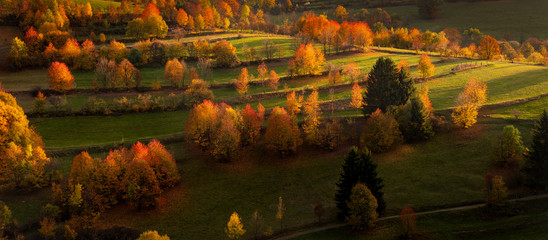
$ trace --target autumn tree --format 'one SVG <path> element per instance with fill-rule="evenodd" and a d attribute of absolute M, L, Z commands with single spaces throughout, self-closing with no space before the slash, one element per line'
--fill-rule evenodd
<path fill-rule="evenodd" d="M 262 81 L 264 81 L 267 76 L 268 72 L 268 68 L 264 62 L 263 62 L 257 67 L 258 74 L 257 78 L 261 80 Z"/>
<path fill-rule="evenodd" d="M 359 183 L 364 183 L 371 191 L 377 201 L 377 206 L 376 210 L 379 214 L 383 212 L 386 206 L 384 201 L 382 187 L 383 189 L 383 180 L 377 174 L 377 165 L 371 160 L 371 153 L 367 148 L 360 152 L 356 147 L 352 147 L 345 157 L 341 170 L 339 180 L 337 183 L 337 189 L 335 197 L 336 204 L 339 211 L 339 217 L 343 219 L 349 214 L 349 210 L 347 204 L 346 204 L 350 196 L 352 188 Z"/>
<path fill-rule="evenodd" d="M 208 100 L 204 100 L 203 103 L 194 106 L 190 111 L 188 119 L 185 125 L 185 135 L 192 141 L 198 143 L 203 149 L 207 149 L 210 146 L 215 133 L 216 127 L 219 120 L 218 118 L 219 112 L 218 114 L 217 108 L 214 103 Z"/>
<path fill-rule="evenodd" d="M 235 87 L 237 91 L 240 95 L 244 95 L 247 93 L 249 84 L 249 79 L 250 77 L 247 68 L 242 68 L 239 76 L 235 83 Z"/>
<path fill-rule="evenodd" d="M 414 239 L 415 237 L 418 233 L 416 215 L 414 210 L 409 206 L 404 206 L 401 211 L 399 217 L 404 231 L 404 235 L 405 239 Z"/>
<path fill-rule="evenodd" d="M 176 20 L 180 27 L 186 27 L 188 25 L 189 21 L 188 14 L 183 10 L 185 9 L 180 8 L 177 13 L 177 15 Z"/>
<path fill-rule="evenodd" d="M 359 77 L 361 74 L 360 70 L 356 63 L 352 62 L 346 65 L 343 70 L 342 73 L 349 78 L 351 82 L 357 81 Z"/>
<path fill-rule="evenodd" d="M 377 220 L 378 214 L 376 210 L 378 206 L 377 201 L 371 192 L 364 184 L 358 183 L 352 188 L 350 196 L 347 202 L 348 210 L 349 215 L 345 219 L 348 224 L 352 226 L 353 229 L 362 230 L 368 228 L 373 227 L 376 220 Z"/>
<path fill-rule="evenodd" d="M 249 145 L 255 143 L 258 139 L 260 135 L 261 127 L 262 122 L 257 113 L 248 103 L 242 111 L 241 116 L 242 116 L 241 135 L 242 143 L 245 145 Z"/>
<path fill-rule="evenodd" d="M 425 19 L 433 19 L 437 17 L 439 13 L 440 9 L 440 7 L 443 3 L 443 1 L 441 0 L 419 0 L 417 1 L 418 11 L 420 16 Z"/>
<path fill-rule="evenodd" d="M 315 75 L 320 74 L 325 64 L 325 60 L 324 55 L 320 49 L 315 49 L 312 44 L 301 44 L 298 48 L 295 54 L 293 62 L 295 69 L 295 73 L 298 75 L 302 75 L 311 74 Z"/>
<path fill-rule="evenodd" d="M 215 65 L 219 67 L 232 67 L 236 66 L 240 64 L 240 61 L 236 54 L 236 48 L 229 42 L 225 40 L 220 40 L 222 41 L 217 41 L 213 47 L 213 51 L 215 56 Z"/>
<path fill-rule="evenodd" d="M 125 197 L 140 210 L 140 209 L 153 207 L 157 204 L 156 199 L 160 195 L 161 191 L 159 183 L 155 176 L 154 171 L 145 159 L 135 158 L 128 164 L 123 181 L 123 186 L 127 186 L 127 192 Z"/>
<path fill-rule="evenodd" d="M 331 66 L 328 75 L 328 80 L 330 85 L 333 86 L 334 86 L 341 82 L 341 79 L 340 70 L 338 66 Z"/>
<path fill-rule="evenodd" d="M 486 200 L 487 208 L 492 211 L 499 211 L 502 206 L 503 208 L 506 203 L 505 200 L 508 194 L 508 190 L 501 176 L 493 176 L 492 174 L 486 174 L 485 179 L 486 190 L 485 188 L 486 196 Z"/>
<path fill-rule="evenodd" d="M 362 89 L 359 85 L 358 82 L 354 82 L 352 89 L 352 91 L 351 106 L 357 109 L 361 108 L 363 104 L 363 100 Z"/>
<path fill-rule="evenodd" d="M 519 166 L 524 152 L 524 148 L 522 144 L 521 136 L 519 130 L 512 125 L 504 126 L 502 135 L 497 138 L 494 143 L 494 148 L 492 157 L 495 162 L 500 163 L 507 165 Z"/>
<path fill-rule="evenodd" d="M 500 55 L 501 51 L 500 52 L 500 47 L 496 39 L 488 35 L 487 35 L 482 38 L 479 48 L 479 53 L 481 58 L 490 60 L 494 58 L 495 56 Z"/>
<path fill-rule="evenodd" d="M 168 27 L 166 23 L 163 19 L 161 15 L 155 14 L 151 14 L 145 21 L 144 26 L 146 30 L 146 31 L 149 35 L 154 37 L 163 38 L 167 35 L 168 29 Z"/>
<path fill-rule="evenodd" d="M 364 96 L 364 103 L 363 108 L 364 114 L 368 115 L 378 108 L 382 111 L 386 111 L 389 106 L 393 105 L 397 106 L 406 103 L 411 95 L 414 91 L 413 83 L 409 77 L 408 71 L 404 68 L 398 70 L 394 62 L 390 58 L 380 57 L 369 74 L 367 80 L 367 95 Z"/>
<path fill-rule="evenodd" d="M 402 141 L 402 134 L 400 130 L 397 122 L 392 116 L 384 114 L 380 109 L 378 109 L 370 115 L 366 122 L 365 129 L 362 134 L 360 142 L 364 146 L 370 149 L 374 152 L 382 152 L 387 150 L 396 144 Z"/>
<path fill-rule="evenodd" d="M 15 70 L 19 70 L 23 68 L 27 63 L 27 59 L 29 55 L 29 51 L 26 45 L 26 43 L 17 37 L 15 37 L 12 42 L 8 57 L 8 60 L 10 65 L 10 69 Z"/>
<path fill-rule="evenodd" d="M 209 84 L 203 80 L 199 79 L 193 79 L 185 92 L 185 94 L 188 98 L 188 102 L 192 105 L 201 103 L 205 100 L 210 100 L 210 101 L 214 100 L 214 94 L 209 88 Z"/>
<path fill-rule="evenodd" d="M 108 48 L 108 59 L 115 60 L 116 62 L 120 62 L 127 57 L 127 55 L 129 51 L 123 43 L 115 41 L 111 41 Z"/>
<path fill-rule="evenodd" d="M 249 227 L 250 231 L 251 230 L 254 239 L 258 239 L 263 236 L 263 228 L 264 222 L 262 217 L 257 210 L 255 210 L 251 217 Z"/>
<path fill-rule="evenodd" d="M 283 230 L 283 222 L 285 210 L 285 206 L 283 202 L 283 198 L 281 196 L 278 198 L 278 202 L 277 209 L 276 218 L 280 223 L 280 230 Z"/>
<path fill-rule="evenodd" d="M 48 75 L 50 88 L 51 88 L 59 92 L 64 93 L 74 87 L 74 78 L 67 66 L 63 63 L 57 62 L 53 62 L 48 69 Z"/>
<path fill-rule="evenodd" d="M 292 121 L 291 118 L 284 109 L 279 107 L 275 107 L 267 121 L 267 127 L 265 135 L 265 140 L 267 148 L 271 150 L 279 153 L 281 157 L 285 156 L 296 151 L 297 147 L 301 144 L 300 135 L 299 129 L 295 122 Z"/>
<path fill-rule="evenodd" d="M 241 223 L 241 219 L 238 214 L 235 211 L 230 217 L 229 221 L 226 228 L 225 227 L 225 232 L 227 235 L 229 239 L 240 239 L 246 231 L 243 228 L 243 223 Z"/>
<path fill-rule="evenodd" d="M 4 187 L 13 187 L 17 189 L 29 187 L 39 187 L 45 184 L 47 170 L 46 166 L 50 161 L 43 149 L 43 144 L 39 135 L 29 127 L 29 122 L 22 108 L 18 106 L 15 98 L 10 94 L 0 91 L 0 119 L 2 119 L 0 126 L 0 184 Z"/>
<path fill-rule="evenodd" d="M 76 39 L 68 39 L 61 49 L 60 48 L 60 52 L 63 62 L 71 66 L 74 64 L 74 61 L 80 53 L 81 50 L 79 45 Z"/>
<path fill-rule="evenodd" d="M 240 144 L 241 135 L 231 116 L 229 114 L 225 114 L 220 120 L 218 129 L 216 131 L 212 141 L 212 153 L 214 157 L 218 160 L 223 162 L 227 162 L 231 160 L 234 156 L 235 152 L 237 151 Z"/>
<path fill-rule="evenodd" d="M 87 71 L 91 71 L 96 68 L 97 56 L 95 46 L 93 42 L 87 39 L 82 43 L 82 48 L 79 55 L 74 59 L 74 67 L 81 70 Z"/>
<path fill-rule="evenodd" d="M 178 59 L 174 58 L 174 59 L 168 61 L 165 66 L 164 79 L 166 83 L 170 83 L 173 87 L 177 87 L 180 88 L 184 86 L 184 74 L 185 70 L 182 65 Z"/>
<path fill-rule="evenodd" d="M 136 240 L 170 240 L 170 238 L 166 235 L 161 236 L 157 231 L 147 231 L 140 234 L 138 239 Z"/>
<path fill-rule="evenodd" d="M 107 87 L 109 84 L 114 82 L 114 80 L 116 72 L 116 63 L 115 61 L 106 59 L 101 57 L 101 59 L 100 57 L 96 66 L 95 75 L 97 81 L 102 84 L 103 87 Z"/>
<path fill-rule="evenodd" d="M 306 116 L 305 118 L 305 122 L 303 126 L 303 130 L 305 134 L 305 138 L 309 143 L 314 144 L 320 144 L 320 139 L 319 130 L 321 111 L 319 106 L 318 97 L 318 92 L 315 88 L 308 97 L 306 101 L 303 105 L 303 111 Z"/>
<path fill-rule="evenodd" d="M 472 78 L 466 84 L 463 91 L 458 95 L 457 100 L 457 108 L 453 111 L 452 115 L 453 121 L 456 125 L 460 127 L 467 128 L 471 126 L 476 123 L 478 112 L 478 108 L 486 101 L 487 97 L 487 85 L 484 83 Z"/>
<path fill-rule="evenodd" d="M 525 166 L 523 170 L 526 176 L 526 184 L 533 186 L 540 186 L 546 189 L 548 188 L 548 140 L 548 114 L 545 108 L 535 123 L 532 133 L 532 142 L 530 147 L 525 152 Z"/>
<path fill-rule="evenodd" d="M 347 11 L 346 10 L 343 6 L 339 5 L 338 5 L 335 10 L 334 13 L 335 19 L 337 19 L 337 21 L 341 22 L 345 21 L 348 15 Z"/>
<path fill-rule="evenodd" d="M 434 75 L 434 68 L 435 68 L 434 64 L 432 64 L 430 60 L 430 56 L 426 54 L 422 54 L 417 68 L 418 68 L 419 75 L 423 78 L 423 80 L 430 77 Z"/>
<path fill-rule="evenodd" d="M 136 81 L 137 79 L 137 71 L 138 71 L 129 60 L 125 59 L 117 66 L 116 70 L 116 74 L 115 81 L 112 85 L 115 87 L 120 88 L 126 88 L 137 87 L 138 82 Z"/>
<path fill-rule="evenodd" d="M 270 88 L 272 88 L 272 90 L 277 90 L 279 84 L 280 78 L 276 72 L 277 71 L 271 70 L 270 69 L 270 73 L 268 77 L 268 83 L 267 83 Z"/>
<path fill-rule="evenodd" d="M 294 116 L 300 112 L 302 110 L 301 109 L 303 98 L 304 97 L 296 95 L 295 91 L 292 91 L 286 95 L 286 109 L 290 116 Z"/>

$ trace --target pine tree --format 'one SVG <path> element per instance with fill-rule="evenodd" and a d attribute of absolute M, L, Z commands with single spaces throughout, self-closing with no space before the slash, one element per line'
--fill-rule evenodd
<path fill-rule="evenodd" d="M 339 211 L 339 217 L 344 219 L 348 214 L 348 209 L 347 202 L 351 193 L 352 188 L 358 183 L 364 183 L 376 198 L 378 204 L 377 209 L 377 213 L 382 213 L 386 206 L 383 196 L 382 187 L 383 189 L 382 179 L 377 176 L 377 172 L 376 170 L 377 166 L 371 159 L 371 154 L 369 150 L 360 151 L 354 146 L 346 155 L 338 183 L 337 184 L 338 189 L 335 198 L 336 204 Z"/>
<path fill-rule="evenodd" d="M 527 176 L 528 184 L 535 186 L 542 186 L 546 189 L 548 189 L 548 115 L 545 108 L 540 117 L 536 122 L 535 127 L 532 133 L 532 143 L 531 147 L 527 150 L 525 154 L 526 164 L 524 171 Z"/>
<path fill-rule="evenodd" d="M 378 108 L 385 112 L 388 106 L 405 104 L 414 91 L 413 83 L 410 78 L 408 71 L 404 68 L 398 69 L 393 61 L 389 58 L 381 57 L 376 62 L 367 79 L 367 95 L 364 95 L 364 103 L 363 110 L 365 115 L 370 114 Z"/>

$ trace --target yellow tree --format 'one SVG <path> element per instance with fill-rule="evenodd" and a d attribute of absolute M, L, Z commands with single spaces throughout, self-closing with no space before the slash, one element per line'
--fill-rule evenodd
<path fill-rule="evenodd" d="M 243 224 L 241 223 L 241 219 L 238 214 L 235 211 L 230 217 L 230 219 L 225 230 L 226 233 L 229 239 L 240 239 L 246 231 L 243 228 Z"/>
<path fill-rule="evenodd" d="M 170 238 L 166 235 L 161 236 L 157 231 L 147 231 L 142 233 L 141 233 L 138 239 L 136 240 L 170 240 Z"/>
<path fill-rule="evenodd" d="M 116 71 L 115 84 L 112 84 L 113 86 L 118 87 L 122 87 L 129 88 L 135 86 L 136 86 L 137 72 L 138 70 L 126 59 L 125 59 L 117 66 Z"/>
<path fill-rule="evenodd" d="M 418 65 L 418 71 L 420 75 L 423 79 L 425 79 L 434 75 L 434 64 L 431 63 L 430 57 L 426 54 L 422 54 Z"/>
<path fill-rule="evenodd" d="M 378 204 L 376 199 L 368 188 L 364 184 L 358 183 L 352 189 L 349 201 L 347 201 L 349 212 L 349 216 L 346 217 L 346 222 L 350 225 L 355 229 L 362 230 L 373 226 L 378 216 L 376 211 Z"/>
<path fill-rule="evenodd" d="M 240 64 L 240 61 L 236 54 L 236 48 L 229 42 L 225 40 L 220 40 L 222 41 L 217 41 L 214 45 L 213 49 L 212 49 L 215 55 L 215 60 L 216 58 L 215 64 L 219 67 L 232 67 L 236 66 Z"/>
<path fill-rule="evenodd" d="M 346 10 L 343 6 L 340 5 L 339 4 L 335 10 L 334 14 L 336 19 L 340 22 L 341 22 L 345 21 L 348 15 L 347 11 Z"/>
<path fill-rule="evenodd" d="M 50 88 L 51 88 L 59 92 L 63 93 L 69 90 L 74 87 L 74 78 L 67 66 L 63 63 L 57 62 L 53 62 L 48 70 L 48 75 Z"/>
<path fill-rule="evenodd" d="M 294 116 L 300 112 L 302 110 L 301 109 L 303 98 L 302 96 L 298 96 L 297 98 L 295 91 L 293 91 L 285 96 L 287 100 L 286 103 L 287 112 L 288 112 L 290 116 Z"/>
<path fill-rule="evenodd" d="M 312 44 L 301 44 L 298 48 L 295 54 L 293 62 L 294 66 L 294 70 L 297 75 L 311 74 L 315 75 L 320 74 L 325 64 L 325 60 L 324 55 L 320 49 L 315 49 Z"/>
<path fill-rule="evenodd" d="M 467 128 L 471 126 L 476 123 L 477 119 L 478 112 L 478 108 L 486 101 L 487 97 L 487 85 L 484 83 L 472 78 L 466 84 L 463 92 L 458 95 L 457 102 L 458 106 L 457 107 L 452 114 L 453 122 L 458 126 L 463 128 Z"/>
<path fill-rule="evenodd" d="M 189 21 L 188 16 L 188 14 L 183 10 L 185 9 L 180 8 L 178 11 L 176 19 L 178 24 L 182 27 L 186 27 L 187 26 Z"/>
<path fill-rule="evenodd" d="M 173 59 L 168 61 L 165 66 L 164 78 L 166 82 L 171 84 L 174 87 L 178 87 L 180 88 L 184 86 L 184 70 L 183 66 L 180 62 L 180 61 L 175 58 Z"/>
<path fill-rule="evenodd" d="M 320 123 L 319 120 L 321 114 L 318 99 L 318 92 L 315 88 L 312 93 L 308 97 L 303 107 L 303 110 L 306 115 L 305 122 L 303 126 L 303 130 L 305 134 L 305 139 L 310 143 L 315 144 L 319 144 L 319 130 L 318 128 Z"/>
<path fill-rule="evenodd" d="M 244 95 L 246 94 L 248 90 L 249 80 L 249 76 L 247 68 L 242 68 L 239 76 L 235 83 L 235 86 L 237 91 L 240 95 Z"/>
<path fill-rule="evenodd" d="M 354 82 L 352 89 L 352 95 L 351 102 L 351 106 L 357 109 L 361 108 L 363 104 L 363 100 L 362 89 L 359 85 L 358 82 Z"/>

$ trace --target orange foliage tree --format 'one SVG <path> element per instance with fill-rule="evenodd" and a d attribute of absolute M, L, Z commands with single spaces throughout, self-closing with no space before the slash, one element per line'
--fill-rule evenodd
<path fill-rule="evenodd" d="M 496 39 L 488 35 L 487 35 L 482 38 L 478 51 L 479 50 L 480 57 L 484 59 L 493 59 L 495 56 L 500 55 L 500 47 Z"/>
<path fill-rule="evenodd" d="M 48 70 L 49 84 L 51 88 L 59 92 L 63 93 L 69 90 L 74 87 L 74 78 L 67 66 L 63 63 L 57 62 L 53 62 Z"/>
<path fill-rule="evenodd" d="M 241 130 L 242 133 L 241 138 L 242 144 L 247 145 L 252 144 L 256 142 L 260 135 L 261 125 L 262 122 L 257 113 L 248 103 L 241 113 L 242 117 L 242 121 Z"/>
<path fill-rule="evenodd" d="M 363 104 L 363 100 L 362 89 L 359 85 L 358 82 L 354 82 L 352 89 L 352 91 L 351 106 L 357 109 L 361 108 Z"/>
<path fill-rule="evenodd" d="M 203 149 L 207 149 L 210 145 L 214 135 L 217 124 L 219 120 L 218 118 L 219 114 L 216 105 L 212 102 L 208 100 L 204 100 L 203 103 L 194 106 L 190 111 L 188 119 L 186 123 L 185 135 L 192 141 L 200 145 Z"/>
<path fill-rule="evenodd" d="M 244 95 L 246 94 L 248 90 L 249 80 L 249 76 L 247 68 L 242 68 L 239 76 L 235 83 L 235 86 L 237 91 L 240 95 Z"/>
<path fill-rule="evenodd" d="M 111 85 L 120 88 L 124 87 L 126 88 L 137 87 L 139 83 L 137 80 L 137 73 L 138 71 L 129 60 L 125 59 L 117 66 L 116 70 L 116 74 L 115 83 Z"/>
<path fill-rule="evenodd" d="M 318 92 L 315 88 L 312 93 L 308 97 L 306 101 L 303 106 L 303 111 L 306 115 L 305 122 L 303 126 L 303 130 L 305 134 L 305 138 L 309 143 L 314 144 L 320 144 L 320 139 L 319 130 L 321 111 L 319 105 L 318 96 Z"/>
<path fill-rule="evenodd" d="M 367 120 L 365 129 L 362 135 L 361 140 L 362 145 L 374 152 L 381 152 L 387 150 L 395 144 L 402 141 L 402 135 L 399 129 L 397 121 L 392 117 L 388 115 L 383 114 L 381 110 L 378 109 L 374 112 L 373 112 Z"/>
<path fill-rule="evenodd" d="M 268 73 L 268 69 L 265 63 L 263 62 L 258 66 L 257 71 L 258 69 L 258 74 L 257 78 L 261 80 L 262 81 L 264 81 Z"/>
<path fill-rule="evenodd" d="M 267 148 L 273 151 L 278 152 L 281 157 L 283 157 L 296 151 L 297 148 L 301 143 L 300 135 L 298 127 L 296 123 L 292 121 L 291 117 L 283 108 L 279 107 L 275 107 L 267 121 L 267 127 L 265 135 L 265 139 Z"/>
<path fill-rule="evenodd" d="M 286 108 L 290 116 L 294 116 L 300 112 L 301 110 L 302 103 L 303 99 L 303 96 L 297 96 L 294 90 L 286 95 L 287 102 L 286 100 Z"/>
<path fill-rule="evenodd" d="M 298 48 L 295 54 L 293 62 L 295 74 L 299 75 L 312 74 L 316 75 L 321 73 L 322 69 L 325 64 L 325 60 L 324 55 L 320 49 L 315 49 L 312 44 L 301 44 Z"/>
<path fill-rule="evenodd" d="M 276 90 L 278 89 L 279 83 L 279 79 L 280 79 L 277 73 L 273 70 L 271 70 L 269 74 L 268 85 L 271 89 Z"/>
<path fill-rule="evenodd" d="M 168 61 L 165 66 L 164 79 L 174 87 L 179 87 L 179 88 L 184 86 L 184 69 L 182 64 L 175 58 L 173 59 Z"/>

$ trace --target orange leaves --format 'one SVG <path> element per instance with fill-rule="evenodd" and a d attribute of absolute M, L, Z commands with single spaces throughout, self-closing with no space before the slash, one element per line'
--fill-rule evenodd
<path fill-rule="evenodd" d="M 57 62 L 53 62 L 48 70 L 48 73 L 50 88 L 52 88 L 59 92 L 63 93 L 74 87 L 74 78 L 67 66 L 63 63 Z"/>
<path fill-rule="evenodd" d="M 322 31 L 322 30 L 327 23 L 328 21 L 325 16 L 315 16 L 314 14 L 310 14 L 302 18 L 306 18 L 302 27 L 302 32 L 306 35 L 313 39 L 318 40 Z"/>
<path fill-rule="evenodd" d="M 189 117 L 186 123 L 186 136 L 192 140 L 200 145 L 203 149 L 207 149 L 210 145 L 219 118 L 216 105 L 212 102 L 208 100 L 204 100 L 204 102 L 198 105 L 196 105 L 190 110 Z"/>
<path fill-rule="evenodd" d="M 265 63 L 263 61 L 258 67 L 258 78 L 262 80 L 263 81 L 264 81 L 268 73 L 268 69 Z"/>
<path fill-rule="evenodd" d="M 325 64 L 325 59 L 323 54 L 320 49 L 315 49 L 312 44 L 301 44 L 296 51 L 293 63 L 294 65 L 294 70 L 297 75 L 313 74 L 315 75 L 320 74 Z"/>
<path fill-rule="evenodd" d="M 188 15 L 184 10 L 185 9 L 180 8 L 177 13 L 177 15 L 176 20 L 180 27 L 186 27 L 188 24 L 189 20 Z"/>
<path fill-rule="evenodd" d="M 275 107 L 267 121 L 267 129 L 265 135 L 265 139 L 267 148 L 271 150 L 279 153 L 281 157 L 285 156 L 296 151 L 297 147 L 301 144 L 300 133 L 297 125 L 291 120 L 291 116 L 281 107 Z"/>
<path fill-rule="evenodd" d="M 495 56 L 500 55 L 500 47 L 496 39 L 488 35 L 485 35 L 481 41 L 479 48 L 479 52 L 480 56 L 484 59 L 493 59 Z"/>
<path fill-rule="evenodd" d="M 74 60 L 80 53 L 80 47 L 76 39 L 68 39 L 65 44 L 61 49 L 60 53 L 64 62 L 70 65 L 72 65 Z"/>
<path fill-rule="evenodd" d="M 362 89 L 359 85 L 358 82 L 354 82 L 352 89 L 352 95 L 351 102 L 351 106 L 357 109 L 361 108 L 363 104 L 363 100 Z"/>
<path fill-rule="evenodd" d="M 242 115 L 242 127 L 241 125 L 242 133 L 242 142 L 244 145 L 253 144 L 259 138 L 262 120 L 252 108 L 248 103 L 244 109 L 243 108 Z"/>
<path fill-rule="evenodd" d="M 242 68 L 239 76 L 235 83 L 235 86 L 237 91 L 240 95 L 244 95 L 246 94 L 248 90 L 249 80 L 249 76 L 247 68 Z"/>
<path fill-rule="evenodd" d="M 116 71 L 116 76 L 115 80 L 116 80 L 112 85 L 118 88 L 123 88 L 121 87 L 129 88 L 134 86 L 137 87 L 137 71 L 138 71 L 129 60 L 125 59 L 117 66 Z"/>
<path fill-rule="evenodd" d="M 273 70 L 271 70 L 269 74 L 268 85 L 271 89 L 276 90 L 278 89 L 279 83 L 279 79 L 280 79 L 277 73 Z"/>
<path fill-rule="evenodd" d="M 156 15 L 160 15 L 160 11 L 159 10 L 154 3 L 150 2 L 144 10 L 141 15 L 141 19 L 143 19 L 143 21 L 146 21 L 150 16 L 155 14 Z"/>
<path fill-rule="evenodd" d="M 292 92 L 286 95 L 286 100 L 287 98 L 286 105 L 287 110 L 289 113 L 289 115 L 294 116 L 300 112 L 301 110 L 302 103 L 303 99 L 303 96 L 296 96 L 295 91 L 292 91 Z"/>
<path fill-rule="evenodd" d="M 173 86 L 182 87 L 184 84 L 184 69 L 182 64 L 175 58 L 173 59 L 168 61 L 165 66 L 164 79 Z"/>

